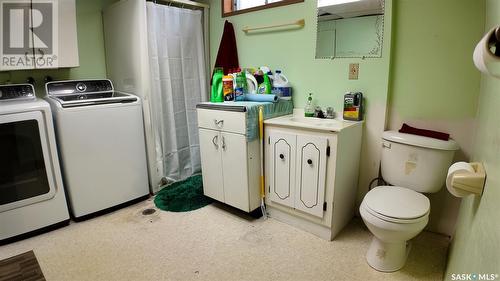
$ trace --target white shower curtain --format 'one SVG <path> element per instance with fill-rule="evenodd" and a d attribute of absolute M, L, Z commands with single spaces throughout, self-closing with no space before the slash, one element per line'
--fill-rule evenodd
<path fill-rule="evenodd" d="M 170 181 L 176 181 L 184 179 L 194 174 L 201 172 L 196 110 L 196 104 L 207 99 L 202 20 L 202 11 L 184 9 L 147 2 L 148 43 L 149 59 L 151 78 L 151 97 L 150 101 L 153 129 L 155 137 L 156 163 L 160 175 Z"/>

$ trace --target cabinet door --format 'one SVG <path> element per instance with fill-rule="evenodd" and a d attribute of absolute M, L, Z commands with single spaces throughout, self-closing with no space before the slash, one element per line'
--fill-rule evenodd
<path fill-rule="evenodd" d="M 57 8 L 52 10 L 57 13 L 57 21 L 53 21 L 54 30 L 53 32 L 52 47 L 48 48 L 37 46 L 34 49 L 34 54 L 36 62 L 35 68 L 40 69 L 62 68 L 69 67 L 78 67 L 79 65 L 78 47 L 76 21 L 76 5 L 75 0 L 59 0 L 56 2 Z M 33 5 L 34 9 L 38 9 L 37 5 L 42 5 L 44 4 L 33 1 Z"/>
<path fill-rule="evenodd" d="M 323 137 L 318 137 L 303 135 L 297 135 L 297 163 L 295 199 L 295 208 L 302 211 L 319 217 L 323 217 L 323 208 L 325 188 L 326 164 L 328 140 Z"/>
<path fill-rule="evenodd" d="M 75 67 L 79 66 L 76 20 L 76 7 L 75 0 L 59 0 L 51 3 L 46 3 L 43 1 L 22 1 L 22 3 L 16 3 L 11 9 L 5 9 L 5 13 L 9 18 L 5 21 L 9 23 L 4 28 L 10 35 L 6 44 L 6 48 L 0 58 L 2 62 L 8 62 L 7 64 L 1 63 L 0 70 L 42 69 L 68 67 Z M 52 16 L 47 16 L 50 10 Z M 32 27 L 31 22 L 34 23 Z"/>
<path fill-rule="evenodd" d="M 277 132 L 270 132 L 269 136 L 270 138 L 270 166 L 268 170 L 269 172 L 269 193 L 268 193 L 270 200 L 290 207 L 294 207 L 295 177 L 296 139 L 296 135 Z"/>
<path fill-rule="evenodd" d="M 247 154 L 247 144 L 245 135 L 223 132 L 222 131 L 221 135 L 222 165 L 224 188 L 224 193 L 225 203 L 232 206 L 248 212 L 250 207 L 249 204 L 248 169 Z"/>
<path fill-rule="evenodd" d="M 34 69 L 34 52 L 32 40 L 33 33 L 28 22 L 30 22 L 31 14 L 31 5 L 30 1 L 19 1 L 19 3 L 15 3 L 15 1 L 8 1 L 13 3 L 3 3 L 7 1 L 2 1 L 2 6 L 1 10 L 2 16 L 0 19 L 2 21 L 3 35 L 2 42 L 0 42 L 2 51 L 0 55 L 0 71 L 15 70 Z"/>
<path fill-rule="evenodd" d="M 222 173 L 222 161 L 221 156 L 220 133 L 214 130 L 200 129 L 199 130 L 200 150 L 203 181 L 203 189 L 205 195 L 219 201 L 224 202 L 223 176 Z"/>

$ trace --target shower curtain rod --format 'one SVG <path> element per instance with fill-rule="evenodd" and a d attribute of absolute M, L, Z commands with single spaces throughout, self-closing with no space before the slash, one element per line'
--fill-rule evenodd
<path fill-rule="evenodd" d="M 202 3 L 188 0 L 147 0 L 147 1 L 156 3 L 169 4 L 183 5 L 188 6 L 200 8 L 209 8 L 209 5 L 207 4 Z"/>

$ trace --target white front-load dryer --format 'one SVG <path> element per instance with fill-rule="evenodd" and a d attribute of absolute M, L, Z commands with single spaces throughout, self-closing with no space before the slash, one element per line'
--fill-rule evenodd
<path fill-rule="evenodd" d="M 51 110 L 48 103 L 35 97 L 33 86 L 28 84 L 18 85 L 0 85 L 0 240 L 2 244 L 38 231 L 69 223 L 69 215 L 61 175 L 53 126 Z"/>
<path fill-rule="evenodd" d="M 46 84 L 47 95 L 46 99 L 51 105 L 53 113 L 65 188 L 68 194 L 70 210 L 75 219 L 82 219 L 101 211 L 105 211 L 131 201 L 139 200 L 149 195 L 146 155 L 141 100 L 135 95 L 114 91 L 110 80 L 79 80 L 77 81 L 66 81 L 50 82 Z"/>

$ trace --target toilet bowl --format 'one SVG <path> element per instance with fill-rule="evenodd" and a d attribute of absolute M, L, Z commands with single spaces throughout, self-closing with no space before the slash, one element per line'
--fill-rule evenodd
<path fill-rule="evenodd" d="M 367 261 L 370 266 L 379 271 L 388 272 L 396 271 L 404 266 L 410 247 L 408 241 L 420 233 L 428 223 L 428 219 L 430 207 L 430 203 L 427 197 L 415 191 L 405 188 L 393 186 L 379 186 L 367 193 L 360 207 L 360 214 L 365 224 L 374 236 L 366 256 Z"/>

